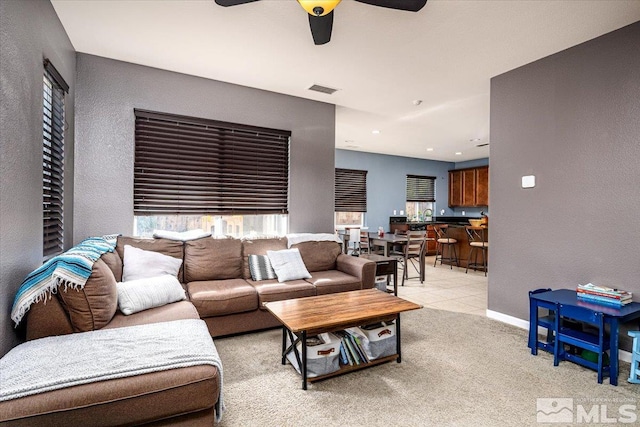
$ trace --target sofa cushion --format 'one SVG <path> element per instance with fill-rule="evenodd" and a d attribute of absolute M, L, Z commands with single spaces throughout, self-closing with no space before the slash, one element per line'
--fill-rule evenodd
<path fill-rule="evenodd" d="M 316 290 L 314 285 L 304 280 L 297 280 L 281 283 L 274 279 L 275 280 L 267 280 L 259 281 L 247 280 L 248 283 L 255 288 L 258 294 L 260 308 L 264 310 L 263 304 L 267 302 L 312 296 L 316 296 Z"/>
<path fill-rule="evenodd" d="M 171 303 L 186 299 L 185 292 L 177 278 L 173 275 L 166 274 L 162 276 L 117 283 L 118 297 L 118 307 L 123 314 L 128 315 L 148 309 L 165 305 Z"/>
<path fill-rule="evenodd" d="M 167 239 L 140 238 L 134 237 L 118 236 L 116 247 L 116 251 L 122 260 L 124 260 L 124 246 L 128 245 L 145 250 L 158 252 L 182 260 L 184 252 L 183 249 L 183 242 Z M 181 266 L 177 277 L 182 283 L 183 279 L 183 266 Z"/>
<path fill-rule="evenodd" d="M 185 242 L 184 266 L 185 282 L 187 283 L 197 281 L 231 279 L 236 278 L 240 278 L 242 274 L 242 247 L 240 239 L 214 239 L 210 237 L 203 238 Z"/>
<path fill-rule="evenodd" d="M 122 281 L 128 282 L 135 280 L 156 277 L 163 275 L 170 275 L 177 277 L 179 271 L 183 260 L 154 251 L 150 251 L 134 247 L 130 245 L 125 245 L 124 252 Z"/>
<path fill-rule="evenodd" d="M 74 331 L 83 332 L 103 328 L 113 317 L 117 308 L 117 288 L 115 278 L 111 270 L 102 259 L 98 259 L 93 265 L 92 272 L 83 289 L 77 289 L 60 287 L 58 293 L 58 298 L 68 314 Z"/>
<path fill-rule="evenodd" d="M 226 280 L 217 280 L 189 282 L 187 288 L 191 301 L 196 308 L 201 317 L 217 316 L 254 310 L 258 308 L 258 299 L 256 290 L 243 279 L 228 279 Z"/>
<path fill-rule="evenodd" d="M 110 268 L 114 275 L 116 282 L 120 282 L 122 279 L 123 264 L 122 260 L 116 251 L 108 252 L 102 255 L 101 258 L 107 265 Z"/>
<path fill-rule="evenodd" d="M 293 245 L 292 248 L 297 248 L 300 252 L 302 258 L 306 267 L 309 272 L 332 270 L 336 268 L 336 260 L 342 251 L 341 245 L 336 242 L 330 241 L 309 241 Z"/>
<path fill-rule="evenodd" d="M 306 280 L 315 286 L 317 295 L 348 291 L 357 290 L 362 289 L 362 285 L 358 278 L 347 274 L 337 270 L 332 270 L 328 271 L 320 271 L 312 273 L 312 278 Z"/>
<path fill-rule="evenodd" d="M 242 277 L 249 280 L 251 277 L 249 265 L 248 256 L 252 254 L 259 255 L 266 255 L 267 250 L 278 250 L 287 249 L 287 243 L 286 238 L 266 238 L 262 239 L 242 239 L 242 252 L 243 264 Z"/>
<path fill-rule="evenodd" d="M 158 307 L 153 308 L 129 315 L 125 315 L 117 311 L 110 323 L 103 328 L 105 329 L 132 326 L 186 319 L 198 319 L 199 315 L 192 303 L 188 301 L 177 302 Z"/>
<path fill-rule="evenodd" d="M 0 402 L 0 425 L 16 427 L 51 426 L 77 427 L 91 425 L 97 426 L 138 425 L 156 422 L 171 426 L 173 417 L 213 408 L 220 395 L 219 379 L 220 373 L 217 368 L 211 365 L 197 365 L 191 367 L 181 368 L 143 374 L 130 377 L 101 381 L 59 389 L 17 399 Z M 213 425 L 213 416 L 208 425 Z"/>

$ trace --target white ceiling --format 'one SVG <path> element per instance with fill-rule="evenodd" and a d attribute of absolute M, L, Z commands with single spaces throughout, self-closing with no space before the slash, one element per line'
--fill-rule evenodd
<path fill-rule="evenodd" d="M 226 8 L 216 5 L 213 0 L 90 0 L 52 0 L 53 5 L 76 50 L 81 52 L 330 103 L 336 105 L 336 147 L 371 152 L 456 162 L 489 156 L 489 147 L 475 147 L 489 141 L 489 78 L 640 20 L 640 0 L 534 1 L 515 0 L 485 1 L 430 0 L 419 13 L 393 10 L 345 0 L 336 7 L 332 39 L 327 45 L 315 46 L 310 35 L 306 13 L 294 0 L 267 0 Z M 312 83 L 339 89 L 333 96 L 309 91 Z M 413 100 L 423 100 L 419 106 L 414 105 Z"/>

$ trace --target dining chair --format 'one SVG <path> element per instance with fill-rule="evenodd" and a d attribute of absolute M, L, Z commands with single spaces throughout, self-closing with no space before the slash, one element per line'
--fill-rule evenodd
<path fill-rule="evenodd" d="M 369 254 L 372 253 L 371 250 L 371 244 L 369 234 L 370 233 L 366 230 L 360 230 L 360 235 L 359 239 L 360 251 L 361 253 L 365 253 L 365 252 Z"/>
<path fill-rule="evenodd" d="M 421 280 L 423 276 L 422 271 L 423 268 L 422 257 L 426 242 L 426 230 L 421 231 L 417 230 L 416 231 L 407 231 L 407 241 L 404 247 L 403 255 L 404 271 L 401 286 L 403 286 L 405 279 L 409 279 L 408 275 L 409 269 L 409 265 L 411 264 L 418 274 Z M 417 259 L 418 267 L 415 263 Z M 423 283 L 422 279 L 421 283 Z"/>
<path fill-rule="evenodd" d="M 610 375 L 610 362 L 606 353 L 610 348 L 610 340 L 605 334 L 604 314 L 585 307 L 573 305 L 565 305 L 560 303 L 556 305 L 555 328 L 556 334 L 554 344 L 554 366 L 558 366 L 560 360 L 568 360 L 597 371 L 597 381 L 601 384 L 605 374 Z M 596 333 L 587 332 L 562 325 L 564 319 L 569 319 L 596 327 Z M 565 349 L 565 344 L 582 349 L 581 355 L 570 353 Z M 596 362 L 586 355 L 585 350 L 596 356 Z"/>
<path fill-rule="evenodd" d="M 550 304 L 549 306 L 545 306 L 542 310 L 546 309 L 546 313 L 537 313 L 537 324 L 529 326 L 535 334 L 535 341 L 530 342 L 531 352 L 533 355 L 537 355 L 538 348 L 542 349 L 552 354 L 554 350 L 555 326 L 555 312 L 556 304 Z M 530 291 L 529 292 L 530 305 L 531 303 L 531 297 L 536 294 L 551 291 L 551 288 L 541 288 Z M 538 328 L 540 327 L 546 329 L 546 342 L 538 340 Z"/>
<path fill-rule="evenodd" d="M 442 266 L 443 260 L 447 260 L 450 264 L 452 270 L 454 260 L 459 268 L 459 263 L 456 250 L 457 239 L 448 237 L 447 233 L 449 226 L 448 224 L 434 224 L 434 230 L 436 234 L 436 254 L 434 262 L 434 268 L 436 265 L 439 258 Z M 445 258 L 445 251 L 447 255 Z"/>

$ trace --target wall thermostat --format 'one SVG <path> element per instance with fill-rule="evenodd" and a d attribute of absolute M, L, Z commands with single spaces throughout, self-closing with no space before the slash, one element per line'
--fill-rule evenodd
<path fill-rule="evenodd" d="M 535 176 L 533 175 L 529 175 L 527 176 L 522 176 L 522 188 L 531 188 L 535 187 Z"/>

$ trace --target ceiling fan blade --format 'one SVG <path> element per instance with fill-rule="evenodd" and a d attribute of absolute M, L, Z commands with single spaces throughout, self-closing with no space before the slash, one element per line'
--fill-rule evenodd
<path fill-rule="evenodd" d="M 420 10 L 424 7 L 428 0 L 354 0 L 359 2 L 377 6 L 401 10 L 407 11 L 416 12 Z"/>
<path fill-rule="evenodd" d="M 322 16 L 315 16 L 308 14 L 309 18 L 309 22 L 311 31 L 314 41 L 315 45 L 320 45 L 325 44 L 329 42 L 331 38 L 332 29 L 334 12 L 332 11 L 326 15 Z"/>
<path fill-rule="evenodd" d="M 259 1 L 260 0 L 215 0 L 215 3 L 221 6 L 225 7 L 238 5 L 252 2 Z"/>

